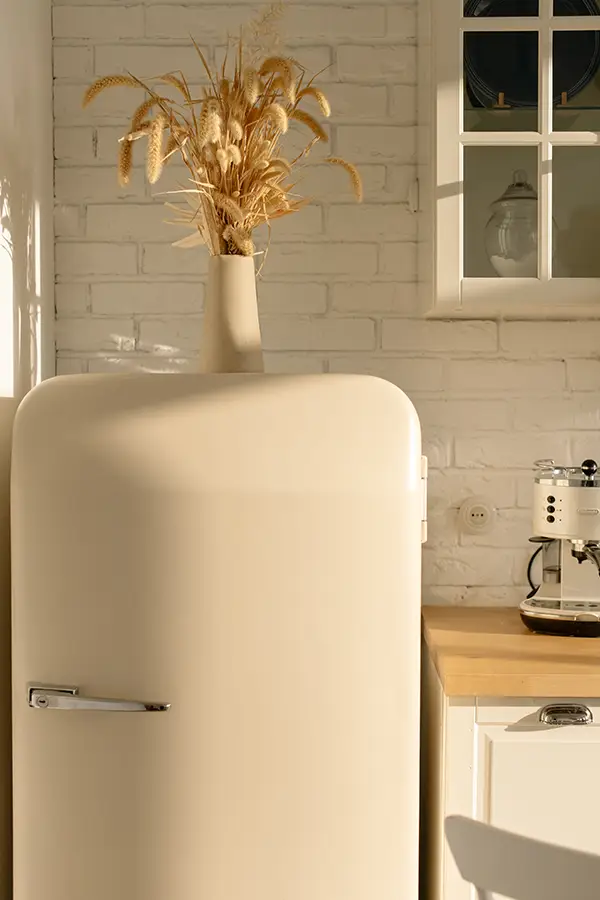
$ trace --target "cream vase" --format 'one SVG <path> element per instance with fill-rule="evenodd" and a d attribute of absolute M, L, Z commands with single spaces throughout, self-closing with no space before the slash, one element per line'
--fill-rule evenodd
<path fill-rule="evenodd" d="M 205 373 L 263 372 L 264 368 L 258 310 L 254 258 L 228 255 L 210 256 L 208 284 L 206 294 L 201 347 L 200 370 Z"/>

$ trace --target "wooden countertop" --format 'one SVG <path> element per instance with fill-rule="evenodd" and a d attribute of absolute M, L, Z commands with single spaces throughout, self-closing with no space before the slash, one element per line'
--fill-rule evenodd
<path fill-rule="evenodd" d="M 600 697 L 600 638 L 576 638 L 533 634 L 523 625 L 517 608 L 429 607 L 422 610 L 424 637 L 446 694 L 450 696 L 521 697 Z"/>

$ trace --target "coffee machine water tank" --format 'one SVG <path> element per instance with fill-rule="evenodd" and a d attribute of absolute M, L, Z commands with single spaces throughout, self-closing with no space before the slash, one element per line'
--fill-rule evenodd
<path fill-rule="evenodd" d="M 533 530 L 536 535 L 558 539 L 592 541 L 600 541 L 600 475 L 597 464 L 594 460 L 587 459 L 578 467 L 557 466 L 553 460 L 540 460 L 535 463 L 536 469 L 533 498 Z"/>

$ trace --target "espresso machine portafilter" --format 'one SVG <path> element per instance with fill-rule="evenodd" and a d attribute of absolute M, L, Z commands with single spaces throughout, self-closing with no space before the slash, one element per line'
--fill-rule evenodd
<path fill-rule="evenodd" d="M 535 462 L 533 502 L 533 520 L 534 536 L 529 540 L 540 545 L 532 556 L 528 569 L 531 591 L 520 607 L 523 622 L 535 632 L 591 637 L 600 635 L 600 475 L 597 463 L 589 458 L 578 467 L 557 466 L 554 460 L 545 459 Z M 541 583 L 535 586 L 532 576 L 533 562 L 541 555 Z"/>

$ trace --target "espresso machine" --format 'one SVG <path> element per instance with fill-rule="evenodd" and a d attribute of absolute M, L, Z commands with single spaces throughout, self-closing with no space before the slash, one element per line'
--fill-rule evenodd
<path fill-rule="evenodd" d="M 585 637 L 600 636 L 600 476 L 597 463 L 589 458 L 578 467 L 557 466 L 553 460 L 543 459 L 534 464 L 535 471 L 533 505 L 533 520 L 534 536 L 529 540 L 540 545 L 530 559 L 527 575 L 531 590 L 526 600 L 521 603 L 520 609 L 523 622 L 534 632 Z M 541 556 L 541 582 L 536 586 L 532 574 L 534 561 Z"/>

